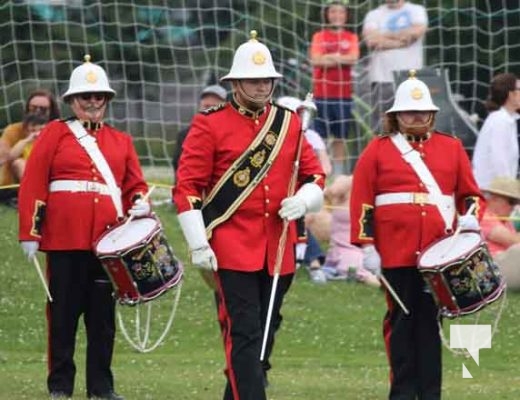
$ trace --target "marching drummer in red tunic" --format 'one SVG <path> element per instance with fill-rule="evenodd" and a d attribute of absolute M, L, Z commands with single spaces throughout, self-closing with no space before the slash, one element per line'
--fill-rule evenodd
<path fill-rule="evenodd" d="M 191 252 L 192 264 L 213 272 L 218 300 L 218 315 L 225 347 L 227 384 L 223 399 L 246 400 L 265 400 L 264 375 L 269 366 L 267 360 L 263 366 L 259 360 L 279 239 L 283 230 L 284 220 L 294 220 L 321 208 L 324 174 L 309 144 L 304 139 L 299 162 L 296 194 L 290 195 L 288 191 L 301 133 L 301 121 L 295 113 L 271 103 L 275 80 L 282 77 L 274 68 L 270 52 L 267 47 L 256 40 L 256 32 L 252 31 L 251 39 L 236 50 L 230 72 L 221 79 L 232 83 L 233 100 L 200 113 L 194 117 L 181 154 L 174 197 L 180 223 Z M 284 295 L 290 285 L 295 269 L 294 246 L 296 239 L 295 227 L 291 221 L 287 243 L 282 255 L 280 277 L 272 312 L 273 316 L 267 348 L 268 356 L 273 343 L 274 333 L 281 322 L 280 310 Z"/>
<path fill-rule="evenodd" d="M 398 296 L 392 296 L 387 292 L 387 313 L 384 319 L 383 331 L 390 367 L 390 399 L 413 399 L 432 400 L 441 398 L 441 344 L 437 321 L 438 310 L 417 268 L 417 257 L 425 247 L 444 236 L 458 225 L 465 229 L 479 229 L 478 219 L 482 216 L 484 201 L 473 176 L 469 159 L 460 141 L 453 136 L 433 130 L 437 107 L 433 104 L 428 87 L 411 73 L 410 78 L 398 86 L 393 106 L 386 112 L 385 134 L 373 140 L 362 153 L 354 171 L 351 201 L 351 220 L 359 223 L 352 223 L 351 234 L 352 242 L 363 247 L 366 265 L 381 263 L 383 276 Z M 473 214 L 463 216 L 473 203 L 475 205 Z M 405 307 L 406 311 L 396 302 L 397 297 Z M 456 219 L 457 211 L 462 216 Z"/>
<path fill-rule="evenodd" d="M 77 326 L 80 316 L 84 315 L 87 337 L 87 356 L 86 377 L 87 397 L 116 400 L 123 398 L 115 393 L 111 365 L 115 333 L 114 302 L 111 283 L 92 250 L 93 244 L 107 228 L 117 222 L 127 212 L 135 216 L 145 216 L 151 211 L 148 202 L 139 200 L 148 191 L 130 135 L 119 131 L 103 122 L 105 111 L 115 92 L 110 86 L 104 69 L 90 62 L 90 56 L 85 56 L 85 63 L 75 68 L 71 75 L 68 90 L 62 97 L 70 106 L 76 117 L 50 122 L 42 131 L 36 142 L 24 174 L 19 193 L 19 238 L 25 254 L 32 260 L 38 250 L 46 252 L 50 291 L 53 301 L 48 304 L 48 389 L 52 398 L 72 397 L 76 369 L 73 359 Z"/>

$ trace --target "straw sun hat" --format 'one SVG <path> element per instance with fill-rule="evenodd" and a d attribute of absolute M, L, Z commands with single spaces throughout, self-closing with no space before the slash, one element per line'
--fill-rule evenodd
<path fill-rule="evenodd" d="M 497 195 L 503 196 L 509 198 L 520 201 L 520 182 L 519 180 L 507 177 L 498 177 L 493 180 L 487 189 L 483 189 L 483 191 Z"/>

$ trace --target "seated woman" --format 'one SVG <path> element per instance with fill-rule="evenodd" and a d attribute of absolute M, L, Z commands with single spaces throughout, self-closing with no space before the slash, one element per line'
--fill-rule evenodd
<path fill-rule="evenodd" d="M 10 154 L 11 149 L 21 140 L 27 138 L 27 133 L 24 127 L 24 121 L 13 123 L 5 127 L 0 138 L 0 186 L 10 185 L 18 183 L 17 177 L 13 173 L 13 169 L 11 160 L 13 159 Z M 29 115 L 34 115 L 41 116 L 47 122 L 60 117 L 58 105 L 52 93 L 45 89 L 38 89 L 31 92 L 28 97 L 25 105 L 24 114 L 24 118 Z"/>
<path fill-rule="evenodd" d="M 513 210 L 520 202 L 520 182 L 516 179 L 505 177 L 494 178 L 488 188 L 482 189 L 487 199 L 487 206 L 481 224 L 481 229 L 482 235 L 486 242 L 491 255 L 499 267 L 502 274 L 507 284 L 509 289 L 520 289 L 520 233 L 516 231 L 510 216 Z"/>

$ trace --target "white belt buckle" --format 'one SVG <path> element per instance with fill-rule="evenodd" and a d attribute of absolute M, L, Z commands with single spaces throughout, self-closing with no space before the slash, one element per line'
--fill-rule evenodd
<path fill-rule="evenodd" d="M 88 181 L 86 185 L 86 190 L 89 192 L 94 192 L 99 193 L 100 191 L 99 185 L 95 182 L 92 182 Z"/>
<path fill-rule="evenodd" d="M 429 198 L 428 193 L 421 192 L 419 193 L 413 193 L 413 203 L 416 204 L 428 204 L 429 202 Z"/>

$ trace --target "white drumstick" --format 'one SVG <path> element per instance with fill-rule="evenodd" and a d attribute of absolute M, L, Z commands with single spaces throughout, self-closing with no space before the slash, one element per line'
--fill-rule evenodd
<path fill-rule="evenodd" d="M 114 243 L 115 242 L 117 241 L 125 230 L 129 223 L 133 220 L 134 216 L 130 215 L 125 222 L 121 227 L 118 234 L 112 239 Z M 152 192 L 155 190 L 156 186 L 155 185 L 150 187 L 148 191 L 145 195 L 141 200 L 143 201 L 147 201 Z"/>
<path fill-rule="evenodd" d="M 41 270 L 41 268 L 38 260 L 35 254 L 32 258 L 32 260 L 37 271 L 45 291 L 50 302 L 53 302 L 53 300 L 48 287 L 45 279 Z"/>
<path fill-rule="evenodd" d="M 457 237 L 460 233 L 461 229 L 461 225 L 458 225 L 453 235 L 452 236 L 447 248 L 444 254 L 443 258 L 449 254 L 453 248 L 456 242 Z M 469 208 L 466 213 L 465 216 L 469 216 L 474 210 L 476 206 L 476 203 L 473 203 Z"/>

